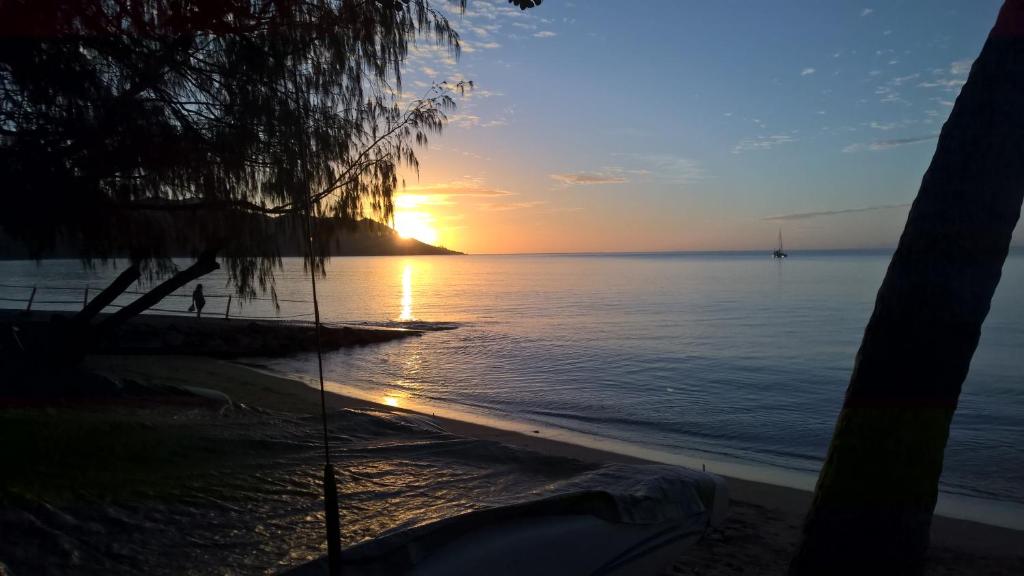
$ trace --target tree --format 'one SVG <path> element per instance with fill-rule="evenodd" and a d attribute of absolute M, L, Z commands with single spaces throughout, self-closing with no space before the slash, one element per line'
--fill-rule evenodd
<path fill-rule="evenodd" d="M 791 566 L 791 574 L 918 574 L 922 573 L 950 422 L 1000 276 L 1024 195 L 1024 0 L 1005 0 L 996 22 L 939 137 L 937 149 L 908 216 L 908 221 L 881 287 L 859 351 L 845 400 L 805 525 L 802 544 Z"/>
<path fill-rule="evenodd" d="M 250 226 L 252 213 L 284 217 L 305 213 L 351 221 L 368 214 L 387 221 L 401 166 L 418 167 L 414 148 L 442 129 L 446 112 L 454 107 L 452 94 L 468 84 L 437 84 L 420 98 L 405 102 L 401 93 L 401 65 L 413 41 L 427 39 L 458 55 L 460 38 L 445 16 L 425 0 L 131 0 L 0 0 L 0 175 L 5 191 L 0 227 L 39 256 L 62 240 L 77 244 L 86 263 L 126 254 L 139 274 L 162 276 L 172 271 L 171 246 L 188 246 L 194 256 L 219 254 L 239 295 L 251 298 L 258 288 L 273 290 L 273 270 L 279 263 L 271 228 Z M 322 270 L 323 253 L 312 256 L 309 265 Z M 301 227 L 304 218 L 286 219 Z"/>

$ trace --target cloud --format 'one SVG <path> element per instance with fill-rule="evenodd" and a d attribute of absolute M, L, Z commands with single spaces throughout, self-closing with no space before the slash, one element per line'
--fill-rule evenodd
<path fill-rule="evenodd" d="M 461 128 L 467 128 L 479 126 L 481 124 L 481 120 L 478 115 L 470 114 L 464 114 L 461 113 L 457 114 L 448 114 L 447 119 L 449 124 Z"/>
<path fill-rule="evenodd" d="M 786 134 L 779 134 L 777 135 L 752 137 L 743 139 L 735 145 L 732 151 L 734 154 L 738 154 L 751 151 L 768 150 L 780 145 L 796 142 L 796 139 Z"/>
<path fill-rule="evenodd" d="M 921 143 L 931 141 L 938 138 L 938 134 L 926 135 L 927 136 L 880 140 L 866 143 L 858 143 L 852 144 L 844 148 L 842 152 L 851 153 L 865 151 L 878 151 L 885 150 L 897 147 Z"/>
<path fill-rule="evenodd" d="M 870 127 L 877 130 L 888 131 L 900 127 L 902 123 L 892 122 L 883 122 L 873 121 L 870 123 Z"/>
<path fill-rule="evenodd" d="M 768 221 L 792 221 L 848 214 L 860 213 L 891 209 L 900 209 L 909 207 L 911 204 L 897 204 L 893 205 L 884 205 L 872 206 L 861 208 L 814 212 L 796 213 L 765 217 L 761 220 Z"/>
<path fill-rule="evenodd" d="M 512 195 L 509 191 L 485 186 L 482 180 L 478 178 L 467 178 L 448 182 L 427 184 L 419 184 L 406 187 L 401 193 L 420 196 L 436 195 L 443 196 L 482 197 L 494 198 Z"/>
<path fill-rule="evenodd" d="M 917 84 L 918 88 L 939 88 L 944 91 L 954 95 L 958 95 L 967 78 L 974 60 L 969 58 L 955 61 L 951 63 L 947 69 L 937 69 L 932 71 L 933 78 Z"/>
<path fill-rule="evenodd" d="M 966 83 L 966 79 L 946 78 L 940 78 L 934 80 L 922 82 L 917 86 L 923 88 L 933 88 L 937 87 L 942 88 L 948 91 L 958 93 L 961 87 Z"/>
<path fill-rule="evenodd" d="M 950 74 L 961 76 L 965 76 L 969 73 L 974 61 L 973 57 L 953 62 L 950 66 Z"/>
<path fill-rule="evenodd" d="M 545 30 L 544 31 L 540 31 L 533 34 L 534 37 L 541 38 L 548 38 L 557 36 L 556 32 Z"/>
<path fill-rule="evenodd" d="M 477 127 L 488 128 L 508 125 L 508 120 L 505 116 L 483 121 L 479 115 L 464 113 L 466 114 L 448 114 L 447 119 L 449 124 L 459 128 L 473 128 Z"/>
<path fill-rule="evenodd" d="M 901 89 L 920 77 L 919 72 L 907 75 L 894 77 L 876 86 L 874 93 L 881 98 L 878 100 L 883 103 L 899 103 L 907 105 L 911 104 L 904 97 L 903 99 Z M 869 76 L 876 77 L 883 73 L 879 70 L 871 70 Z M 889 65 L 898 63 L 898 60 L 890 60 Z M 879 51 L 875 54 L 882 54 L 888 51 Z M 919 83 L 918 87 L 923 87 Z"/>
<path fill-rule="evenodd" d="M 465 176 L 451 181 L 412 185 L 404 188 L 396 195 L 395 202 L 396 208 L 407 210 L 436 206 L 456 206 L 483 211 L 494 212 L 529 209 L 547 204 L 547 200 L 525 200 L 519 193 L 489 186 L 482 177 Z M 462 217 L 447 210 L 439 218 L 449 219 Z"/>
<path fill-rule="evenodd" d="M 916 73 L 894 78 L 888 82 L 894 86 L 901 86 L 910 81 L 919 78 L 921 74 Z"/>
<path fill-rule="evenodd" d="M 627 182 L 626 178 L 618 174 L 600 173 L 591 173 L 582 172 L 578 173 L 570 173 L 550 174 L 549 177 L 565 185 L 596 185 L 619 184 Z"/>
<path fill-rule="evenodd" d="M 496 49 L 501 47 L 500 43 L 492 41 L 488 42 L 471 42 L 464 40 L 461 43 L 461 50 L 469 54 L 481 49 Z"/>
<path fill-rule="evenodd" d="M 526 201 L 509 203 L 495 204 L 485 204 L 480 206 L 480 210 L 491 211 L 504 211 L 526 209 L 533 208 L 547 204 L 547 201 L 539 200 L 537 201 Z"/>
<path fill-rule="evenodd" d="M 703 179 L 705 175 L 703 168 L 696 160 L 671 154 L 657 153 L 616 153 L 611 156 L 621 160 L 629 168 L 615 167 L 603 169 L 605 174 L 628 174 L 644 180 L 655 180 L 673 183 L 687 183 Z"/>
<path fill-rule="evenodd" d="M 865 8 L 861 13 L 861 17 L 866 17 L 874 13 L 874 9 L 870 8 Z"/>
<path fill-rule="evenodd" d="M 801 76 L 805 76 L 812 75 L 816 73 L 816 69 L 812 67 L 807 67 L 802 70 L 800 74 Z"/>

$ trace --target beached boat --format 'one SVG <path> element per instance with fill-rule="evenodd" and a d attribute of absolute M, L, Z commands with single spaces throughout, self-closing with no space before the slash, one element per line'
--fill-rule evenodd
<path fill-rule="evenodd" d="M 472 512 L 389 534 L 343 550 L 342 574 L 360 576 L 402 574 L 425 576 L 462 574 L 513 575 L 658 575 L 708 530 L 723 521 L 728 505 L 727 489 L 722 479 L 709 474 L 661 465 L 639 466 L 610 465 L 575 480 L 570 491 L 530 501 Z M 285 573 L 289 576 L 328 575 L 327 558 L 321 558 Z"/>
<path fill-rule="evenodd" d="M 783 259 L 788 257 L 788 254 L 784 250 L 783 246 L 782 233 L 780 228 L 778 237 L 779 243 L 778 248 L 773 251 L 773 258 L 778 259 Z"/>

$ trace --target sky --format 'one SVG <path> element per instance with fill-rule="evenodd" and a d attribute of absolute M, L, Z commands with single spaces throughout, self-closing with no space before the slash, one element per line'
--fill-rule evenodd
<path fill-rule="evenodd" d="M 645 0 L 641 2 L 546 0 L 540 7 L 523 12 L 501 0 L 470 0 L 465 14 L 452 13 L 464 47 L 459 58 L 421 41 L 403 67 L 403 91 L 408 98 L 424 92 L 434 82 L 471 79 L 476 87 L 460 100 L 444 132 L 419 151 L 420 171 L 404 174 L 405 186 L 396 197 L 396 227 L 407 235 L 470 253 L 570 252 L 773 249 L 781 228 L 787 249 L 885 248 L 894 246 L 935 147 L 938 134 L 998 12 L 1001 0 L 772 1 L 726 0 Z"/>

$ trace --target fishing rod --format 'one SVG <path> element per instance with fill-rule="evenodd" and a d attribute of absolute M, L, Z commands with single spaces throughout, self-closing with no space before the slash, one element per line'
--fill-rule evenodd
<path fill-rule="evenodd" d="M 324 462 L 323 481 L 329 576 L 341 576 L 341 544 L 340 521 L 335 473 L 330 458 L 330 451 L 323 370 L 323 358 L 320 315 L 318 301 L 312 216 L 312 198 L 307 194 L 305 225 L 309 258 L 309 268 L 311 281 L 320 394 L 321 415 L 323 432 Z"/>

